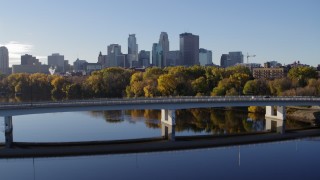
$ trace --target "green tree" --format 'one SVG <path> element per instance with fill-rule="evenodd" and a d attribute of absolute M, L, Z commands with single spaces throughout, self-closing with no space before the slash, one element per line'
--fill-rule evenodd
<path fill-rule="evenodd" d="M 297 79 L 300 87 L 303 87 L 307 85 L 307 83 L 308 79 L 312 79 L 312 78 L 316 79 L 318 75 L 315 68 L 311 67 L 307 67 L 303 66 L 305 67 L 295 67 L 290 69 L 288 73 L 288 77 L 293 80 L 293 79 Z"/>
<path fill-rule="evenodd" d="M 204 95 L 208 93 L 208 85 L 206 79 L 202 76 L 192 81 L 191 84 L 193 90 L 196 94 L 200 94 Z"/>
<path fill-rule="evenodd" d="M 162 74 L 158 79 L 158 89 L 161 94 L 165 96 L 175 95 L 175 91 L 177 90 L 177 82 L 174 75 L 172 74 Z"/>

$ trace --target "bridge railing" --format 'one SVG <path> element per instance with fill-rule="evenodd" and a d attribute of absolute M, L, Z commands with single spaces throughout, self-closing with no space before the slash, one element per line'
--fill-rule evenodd
<path fill-rule="evenodd" d="M 31 102 L 7 103 L 0 103 L 0 109 L 15 108 L 21 108 L 34 106 L 35 107 L 50 107 L 67 106 L 71 106 L 75 105 L 79 106 L 84 105 L 106 105 L 127 104 L 131 104 L 154 103 L 183 103 L 204 102 L 245 102 L 249 101 L 264 102 L 270 102 L 268 101 L 278 102 L 293 101 L 291 102 L 300 101 L 298 102 L 305 101 L 319 101 L 320 103 L 320 98 L 316 97 L 307 97 L 303 96 L 291 97 L 277 97 L 255 96 L 196 96 L 198 97 L 190 96 L 169 96 L 167 97 L 143 98 L 99 98 L 83 100 L 78 100 L 56 101 Z"/>

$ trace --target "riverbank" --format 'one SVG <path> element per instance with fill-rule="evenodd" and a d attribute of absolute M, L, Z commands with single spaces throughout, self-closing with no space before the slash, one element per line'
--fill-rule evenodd
<path fill-rule="evenodd" d="M 287 119 L 288 119 L 305 123 L 316 124 L 320 124 L 320 108 L 319 106 L 311 107 L 303 107 L 289 106 L 291 107 L 287 107 Z"/>
<path fill-rule="evenodd" d="M 320 136 L 320 128 L 310 128 L 311 129 L 285 131 L 287 132 L 285 134 L 281 134 L 269 132 L 264 132 L 238 135 L 212 136 L 186 137 L 188 136 L 180 137 L 176 137 L 175 141 L 166 140 L 162 138 L 135 140 L 125 140 L 109 142 L 111 141 L 100 142 L 56 143 L 43 143 L 45 144 L 37 143 L 13 143 L 12 148 L 5 148 L 4 143 L 0 147 L 0 158 L 15 158 L 38 157 L 74 156 L 104 154 L 125 154 L 130 153 L 151 152 L 164 151 L 179 150 L 203 148 L 229 146 L 260 143 L 268 142 L 281 141 L 316 136 Z"/>

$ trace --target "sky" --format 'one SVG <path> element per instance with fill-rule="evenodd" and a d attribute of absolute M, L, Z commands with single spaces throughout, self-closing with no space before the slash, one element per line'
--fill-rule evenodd
<path fill-rule="evenodd" d="M 114 43 L 121 45 L 122 53 L 127 53 L 127 41 L 129 34 L 136 34 L 139 50 L 147 50 L 151 51 L 153 43 L 158 42 L 161 32 L 167 32 L 169 37 L 170 50 L 179 50 L 179 34 L 189 32 L 200 36 L 200 47 L 213 51 L 213 63 L 220 64 L 220 58 L 222 54 L 226 54 L 231 51 L 241 51 L 245 54 L 257 55 L 248 60 L 254 63 L 263 63 L 267 61 L 277 61 L 284 64 L 289 64 L 295 61 L 316 66 L 320 63 L 320 0 L 314 0 L 0 0 L 0 46 L 6 46 L 9 50 L 9 65 L 20 64 L 20 57 L 24 54 L 30 54 L 39 58 L 42 63 L 47 64 L 47 56 L 53 53 L 60 53 L 72 64 L 77 58 L 91 62 L 97 62 L 99 51 L 107 55 L 107 46 Z"/>

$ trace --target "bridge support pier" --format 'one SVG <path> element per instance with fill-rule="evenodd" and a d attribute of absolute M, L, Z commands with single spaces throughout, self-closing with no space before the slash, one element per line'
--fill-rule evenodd
<path fill-rule="evenodd" d="M 285 133 L 285 129 L 286 111 L 286 107 L 284 106 L 277 106 L 277 109 L 275 113 L 274 108 L 274 106 L 266 106 L 266 112 L 265 116 L 266 122 L 266 130 L 269 130 L 277 132 L 282 134 Z"/>
<path fill-rule="evenodd" d="M 176 125 L 175 118 L 175 110 L 171 110 L 163 109 L 161 111 L 161 128 L 162 136 L 169 140 L 174 141 L 175 139 L 175 123 Z"/>
<path fill-rule="evenodd" d="M 4 117 L 5 127 L 5 144 L 7 148 L 10 148 L 12 146 L 13 140 L 13 131 L 12 116 L 6 116 Z"/>

